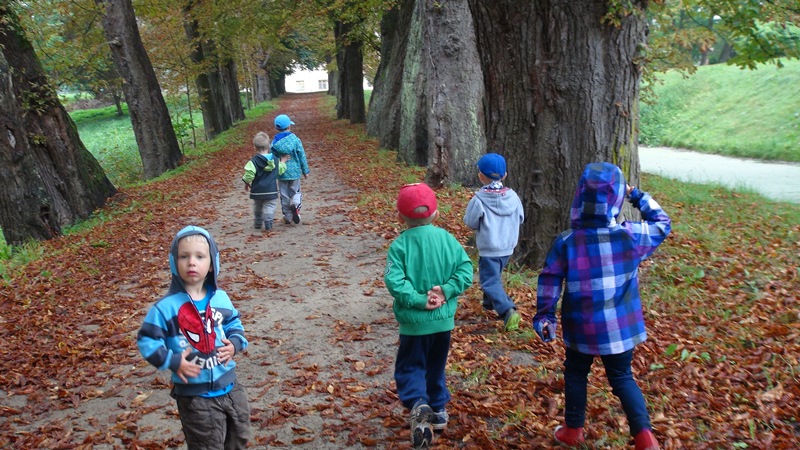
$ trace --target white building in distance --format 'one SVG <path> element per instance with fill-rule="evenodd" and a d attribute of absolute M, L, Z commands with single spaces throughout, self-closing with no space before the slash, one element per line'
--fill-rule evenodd
<path fill-rule="evenodd" d="M 312 70 L 302 69 L 297 67 L 294 73 L 286 76 L 285 83 L 285 89 L 287 93 L 306 93 L 328 91 L 328 72 L 323 69 Z M 365 79 L 363 85 L 365 90 L 372 90 L 371 84 Z"/>
<path fill-rule="evenodd" d="M 328 90 L 328 72 L 325 70 L 311 70 L 296 68 L 295 72 L 286 76 L 285 83 L 285 90 L 289 93 L 304 93 L 326 91 Z"/>

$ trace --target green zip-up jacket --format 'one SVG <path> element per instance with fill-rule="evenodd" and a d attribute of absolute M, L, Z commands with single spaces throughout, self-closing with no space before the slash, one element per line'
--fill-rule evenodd
<path fill-rule="evenodd" d="M 462 246 L 455 237 L 445 230 L 429 224 L 408 229 L 401 233 L 389 247 L 384 279 L 387 288 L 394 299 L 393 308 L 401 335 L 418 336 L 453 330 L 458 297 L 473 283 L 473 268 L 472 263 Z M 439 308 L 432 310 L 425 309 L 427 302 L 427 292 L 435 286 L 441 286 L 447 301 Z"/>

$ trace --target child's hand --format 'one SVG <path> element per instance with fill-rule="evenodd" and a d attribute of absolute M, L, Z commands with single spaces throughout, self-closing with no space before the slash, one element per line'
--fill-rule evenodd
<path fill-rule="evenodd" d="M 631 193 L 634 188 L 633 186 L 626 184 L 626 196 L 631 194 Z"/>
<path fill-rule="evenodd" d="M 556 325 L 552 323 L 545 319 L 542 319 L 534 323 L 534 329 L 538 335 L 539 335 L 543 342 L 548 342 L 552 341 L 555 337 L 556 331 Z"/>
<path fill-rule="evenodd" d="M 244 188 L 245 192 L 249 192 L 250 190 L 250 184 L 245 183 L 245 187 Z"/>
<path fill-rule="evenodd" d="M 290 159 L 291 159 L 291 156 L 289 155 L 284 155 L 280 157 L 280 161 L 285 163 L 286 162 Z"/>
<path fill-rule="evenodd" d="M 222 347 L 217 348 L 217 354 L 219 362 L 226 366 L 229 360 L 231 360 L 235 353 L 235 348 L 229 339 L 222 339 L 222 341 L 225 345 Z"/>
<path fill-rule="evenodd" d="M 191 354 L 192 348 L 191 346 L 188 346 L 181 355 L 181 359 L 180 366 L 176 372 L 179 377 L 184 383 L 188 383 L 188 378 L 193 378 L 198 376 L 201 372 L 201 367 L 190 362 L 185 358 Z"/>
<path fill-rule="evenodd" d="M 428 302 L 425 309 L 431 310 L 436 309 L 442 306 L 445 302 L 445 297 L 442 288 L 439 286 L 434 286 L 427 294 L 428 298 Z"/>

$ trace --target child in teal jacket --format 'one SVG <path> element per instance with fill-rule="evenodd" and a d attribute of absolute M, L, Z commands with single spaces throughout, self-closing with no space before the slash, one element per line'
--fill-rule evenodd
<path fill-rule="evenodd" d="M 408 227 L 391 244 L 388 251 L 384 282 L 394 299 L 393 310 L 399 326 L 400 340 L 394 375 L 400 400 L 411 412 L 412 441 L 415 448 L 424 448 L 431 444 L 434 430 L 445 429 L 448 419 L 445 407 L 451 397 L 445 382 L 445 369 L 459 296 L 472 284 L 473 266 L 462 246 L 449 232 L 431 224 L 438 216 L 436 196 L 430 187 L 422 183 L 404 186 L 397 197 L 398 219 Z"/>

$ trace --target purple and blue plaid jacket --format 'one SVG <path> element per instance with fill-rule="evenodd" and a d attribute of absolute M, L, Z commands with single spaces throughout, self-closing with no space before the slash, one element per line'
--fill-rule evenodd
<path fill-rule="evenodd" d="M 611 163 L 593 163 L 586 166 L 579 183 L 571 209 L 571 228 L 561 233 L 555 240 L 547 255 L 543 269 L 538 279 L 537 298 L 537 312 L 533 320 L 534 326 L 545 321 L 556 325 L 555 308 L 564 288 L 561 312 L 564 343 L 567 347 L 585 354 L 601 355 L 622 353 L 647 339 L 638 286 L 638 266 L 665 240 L 671 229 L 670 218 L 648 193 L 633 189 L 629 198 L 633 206 L 640 210 L 645 221 L 615 223 L 625 197 L 626 185 L 621 169 Z"/>

